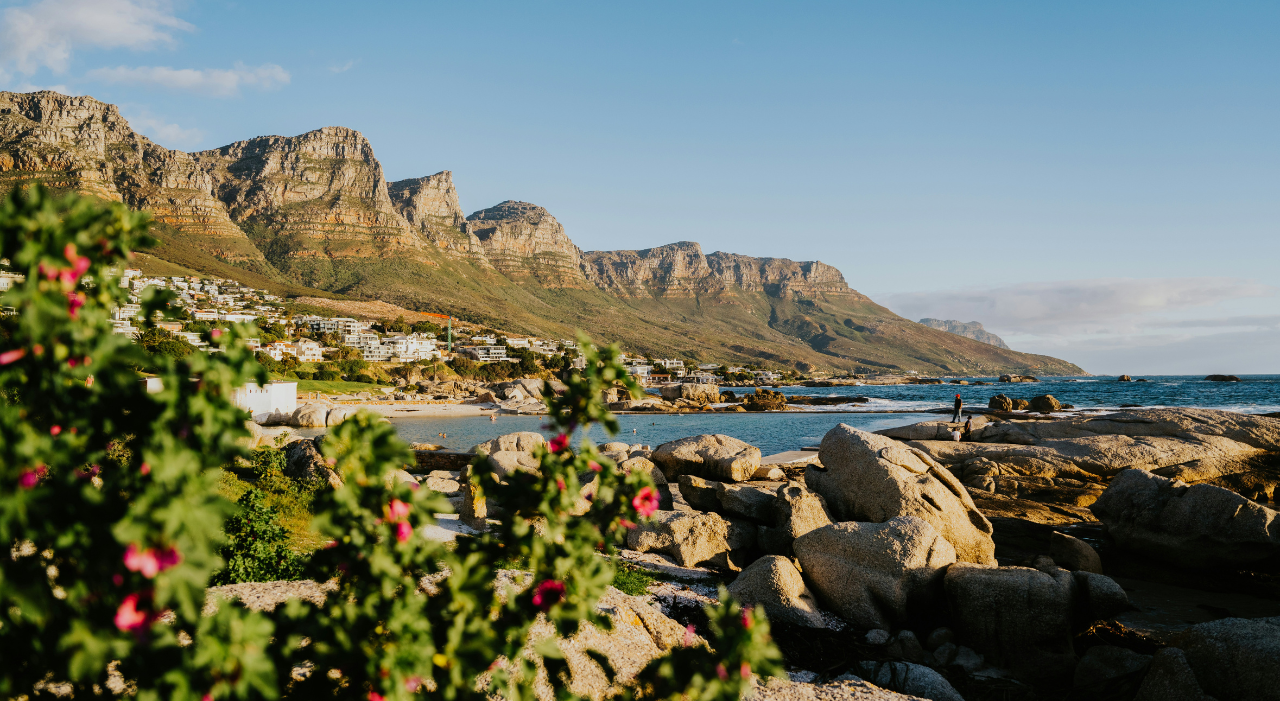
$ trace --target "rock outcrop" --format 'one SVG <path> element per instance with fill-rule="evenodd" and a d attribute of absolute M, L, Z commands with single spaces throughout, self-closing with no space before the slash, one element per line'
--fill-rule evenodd
<path fill-rule="evenodd" d="M 953 546 L 959 562 L 995 564 L 991 525 L 978 510 L 964 488 L 950 472 L 924 454 L 888 438 L 840 424 L 824 436 L 819 453 L 822 469 L 812 465 L 806 469 L 806 485 L 824 498 L 834 517 L 841 521 L 867 521 L 879 523 L 898 516 L 916 516 L 929 523 Z"/>
<path fill-rule="evenodd" d="M 467 227 L 450 171 L 442 171 L 433 175 L 391 182 L 387 183 L 387 191 L 393 205 L 410 227 L 415 228 L 421 237 L 445 251 L 458 254 L 474 261 L 483 267 L 492 267 L 487 257 L 483 244 L 474 234 L 467 232 Z"/>
<path fill-rule="evenodd" d="M 1076 663 L 1071 636 L 1074 590 L 1074 581 L 1070 574 L 1060 568 L 1052 574 L 1025 567 L 997 567 L 958 563 L 948 568 L 944 581 L 953 616 L 953 623 L 960 640 L 997 664 L 1013 670 L 1020 677 L 1039 680 L 1069 679 Z"/>
<path fill-rule="evenodd" d="M 149 210 L 157 221 L 193 235 L 191 241 L 218 259 L 253 265 L 266 263 L 262 254 L 229 216 L 225 206 L 213 195 L 218 181 L 189 154 L 163 148 L 133 130 L 115 106 L 87 97 L 69 97 L 49 90 L 30 93 L 0 92 L 0 189 L 35 180 L 56 191 L 75 191 Z"/>
<path fill-rule="evenodd" d="M 757 560 L 742 571 L 728 588 L 729 592 L 745 606 L 762 605 L 769 619 L 775 621 L 784 621 L 804 626 L 819 628 L 825 625 L 815 598 L 806 585 L 800 573 L 788 558 L 772 555 Z"/>
<path fill-rule="evenodd" d="M 1182 566 L 1239 565 L 1258 562 L 1280 555 L 1280 513 L 1251 501 L 1227 489 L 1209 485 L 1193 486 L 1141 470 L 1128 470 L 1116 476 L 1091 509 L 1107 526 L 1110 534 L 1122 547 Z"/>
<path fill-rule="evenodd" d="M 689 297 L 699 294 L 737 290 L 752 292 L 768 292 L 777 296 L 799 293 L 809 294 L 818 293 L 850 295 L 863 299 L 867 299 L 850 289 L 838 269 L 819 262 L 797 262 L 785 259 L 758 258 L 718 252 L 704 256 L 700 244 L 686 241 L 638 251 L 591 251 L 582 255 L 583 268 L 588 279 L 596 286 L 624 297 L 662 296 Z"/>
<path fill-rule="evenodd" d="M 942 578 L 947 568 L 957 560 L 955 550 L 933 527 L 923 520 L 912 516 L 900 516 L 881 523 L 844 522 L 818 528 L 796 539 L 793 546 L 805 576 L 821 599 L 847 620 L 862 629 L 899 629 L 937 604 L 941 598 Z"/>
<path fill-rule="evenodd" d="M 739 482 L 750 480 L 760 465 L 761 454 L 759 449 L 733 437 L 718 434 L 688 437 L 660 445 L 653 452 L 650 458 L 663 472 L 669 481 L 674 480 L 681 475 L 695 475 L 709 480 Z"/>
<path fill-rule="evenodd" d="M 529 203 L 508 200 L 492 207 L 475 212 L 466 218 L 467 232 L 479 240 L 489 260 L 498 270 L 511 277 L 532 276 L 546 287 L 580 287 L 585 285 L 581 264 L 581 252 L 566 235 L 563 227 L 545 208 Z"/>

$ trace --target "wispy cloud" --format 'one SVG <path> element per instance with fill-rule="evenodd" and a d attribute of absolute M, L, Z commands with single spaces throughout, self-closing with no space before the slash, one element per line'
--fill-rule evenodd
<path fill-rule="evenodd" d="M 66 95 L 70 95 L 74 93 L 66 84 L 43 85 L 38 85 L 24 81 L 13 86 L 12 89 L 17 92 L 27 92 L 50 91 L 57 92 Z"/>
<path fill-rule="evenodd" d="M 66 71 L 73 53 L 78 49 L 97 48 L 145 49 L 173 43 L 173 31 L 189 31 L 194 27 L 174 15 L 171 3 L 165 0 L 36 0 L 26 5 L 6 8 L 0 15 L 0 78 L 14 71 L 28 76 L 43 67 L 58 73 Z"/>
<path fill-rule="evenodd" d="M 153 115 L 147 109 L 130 109 L 121 113 L 134 129 L 150 138 L 157 143 L 168 148 L 190 148 L 199 145 L 204 136 L 204 132 L 196 128 L 184 128 L 176 124 L 167 122 Z"/>
<path fill-rule="evenodd" d="M 927 317 L 980 321 L 987 329 L 1002 336 L 1014 349 L 1062 357 L 1096 373 L 1255 373 L 1280 371 L 1273 343 L 1280 328 L 1280 314 L 1266 313 L 1280 308 L 1280 289 L 1252 281 L 1219 277 L 1072 280 L 879 296 L 890 309 L 911 319 Z"/>
<path fill-rule="evenodd" d="M 884 297 L 885 304 L 898 313 L 913 319 L 929 316 L 946 319 L 977 319 L 987 327 L 1009 332 L 1048 335 L 1132 330 L 1152 315 L 1211 306 L 1233 300 L 1276 295 L 1277 289 L 1267 285 L 1231 278 L 1198 277 L 1194 278 L 1121 279 L 1100 279 L 1029 283 L 981 289 L 975 288 L 936 292 L 893 294 Z"/>
<path fill-rule="evenodd" d="M 329 66 L 328 71 L 335 73 L 342 73 L 348 71 L 359 62 L 356 60 L 348 60 L 345 64 Z"/>
<path fill-rule="evenodd" d="M 94 69 L 86 74 L 87 78 L 109 83 L 147 85 L 194 92 L 216 97 L 229 97 L 239 94 L 241 88 L 249 87 L 264 91 L 277 89 L 289 83 L 291 78 L 288 71 L 276 64 L 264 64 L 255 68 L 237 62 L 232 69 L 176 69 L 168 67 L 123 67 Z"/>

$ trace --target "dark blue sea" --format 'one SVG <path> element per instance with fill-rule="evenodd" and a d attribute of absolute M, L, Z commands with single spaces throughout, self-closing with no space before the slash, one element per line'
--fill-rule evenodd
<path fill-rule="evenodd" d="M 822 388 L 788 387 L 781 390 L 788 395 L 870 398 L 869 402 L 804 408 L 808 411 L 777 413 L 730 413 L 667 415 L 634 414 L 618 416 L 622 431 L 617 440 L 654 446 L 677 438 L 706 433 L 728 434 L 760 447 L 765 455 L 817 444 L 828 430 L 841 422 L 865 430 L 875 430 L 940 418 L 924 411 L 950 406 L 958 392 L 967 405 L 984 407 L 996 393 L 1023 399 L 1049 393 L 1062 402 L 1075 405 L 1077 411 L 1108 411 L 1127 404 L 1145 407 L 1198 407 L 1250 413 L 1280 412 L 1280 375 L 1242 376 L 1242 383 L 1207 382 L 1200 376 L 1133 376 L 1148 382 L 1117 382 L 1115 377 L 1044 378 L 1038 383 L 1000 383 L 987 386 L 959 385 L 901 385 Z M 428 418 L 396 418 L 391 420 L 405 441 L 437 443 L 452 449 L 464 450 L 493 437 L 516 431 L 544 431 L 545 417 L 502 415 L 493 421 L 486 417 Z M 597 443 L 609 440 L 598 427 L 591 436 Z M 746 388 L 731 390 L 740 393 L 753 391 Z M 976 378 L 995 383 L 996 378 Z"/>

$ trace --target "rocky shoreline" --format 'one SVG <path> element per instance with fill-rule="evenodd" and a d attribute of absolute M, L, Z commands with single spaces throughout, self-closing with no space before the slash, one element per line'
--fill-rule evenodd
<path fill-rule="evenodd" d="M 664 580 L 640 600 L 680 626 L 698 624 L 699 598 L 716 595 L 708 585 L 725 581 L 736 598 L 764 606 L 791 669 L 792 681 L 764 688 L 760 698 L 991 698 L 1276 698 L 1280 676 L 1280 515 L 1273 509 L 1280 475 L 1280 419 L 1218 411 L 1160 409 L 1072 417 L 976 416 L 968 442 L 950 440 L 955 424 L 936 420 L 870 433 L 839 424 L 825 435 L 818 451 L 767 456 L 743 441 L 724 435 L 693 436 L 654 447 L 613 442 L 599 448 L 621 470 L 643 470 L 658 484 L 662 505 L 651 521 L 631 531 L 623 558 Z M 463 453 L 417 444 L 418 464 L 396 475 L 447 495 L 459 513 L 432 537 L 465 537 L 506 516 L 501 505 L 470 493 L 467 466 L 483 453 L 499 475 L 538 468 L 531 452 L 545 440 L 535 432 L 494 438 Z M 290 475 L 326 469 L 310 441 L 287 445 Z M 584 509 L 593 485 L 583 487 Z"/>

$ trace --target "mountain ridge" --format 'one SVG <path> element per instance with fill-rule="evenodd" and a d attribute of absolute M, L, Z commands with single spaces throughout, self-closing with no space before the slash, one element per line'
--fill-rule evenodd
<path fill-rule="evenodd" d="M 0 94 L 0 184 L 42 182 L 56 190 L 81 192 L 152 211 L 163 245 L 152 253 L 160 258 L 181 248 L 180 265 L 200 267 L 201 250 L 219 270 L 242 269 L 286 285 L 449 314 L 519 331 L 566 338 L 577 327 L 644 352 L 715 361 L 762 361 L 804 369 L 827 368 L 961 374 L 1012 372 L 1083 374 L 1081 369 L 1060 359 L 1013 352 L 928 328 L 899 317 L 850 287 L 840 271 L 824 263 L 703 251 L 698 243 L 682 242 L 640 250 L 581 252 L 551 213 L 537 205 L 511 199 L 464 217 L 450 171 L 388 183 L 371 145 L 360 132 L 344 127 L 322 127 L 294 137 L 260 136 L 193 153 L 165 149 L 132 130 L 113 104 L 48 92 Z"/>
<path fill-rule="evenodd" d="M 924 318 L 919 320 L 920 324 L 936 329 L 968 338 L 1001 348 L 1008 349 L 1009 347 L 1000 337 L 987 331 L 980 322 L 973 321 L 969 322 L 962 322 L 955 320 L 943 320 L 931 318 Z"/>

